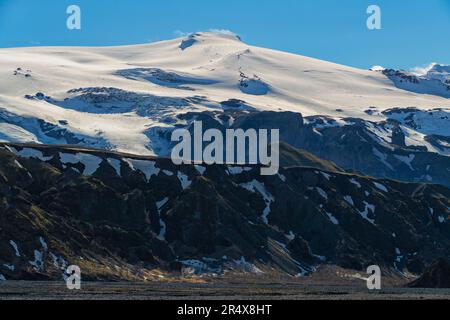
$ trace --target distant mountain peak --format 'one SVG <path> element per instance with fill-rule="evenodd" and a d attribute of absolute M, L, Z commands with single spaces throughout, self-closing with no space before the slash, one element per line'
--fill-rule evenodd
<path fill-rule="evenodd" d="M 426 75 L 428 78 L 432 79 L 436 79 L 441 81 L 445 83 L 450 83 L 450 65 L 436 64 L 434 64 L 428 71 Z"/>
<path fill-rule="evenodd" d="M 181 39 L 180 49 L 184 50 L 198 43 L 204 43 L 220 41 L 230 41 L 228 40 L 242 42 L 241 38 L 239 36 L 228 30 L 212 30 L 207 32 L 198 32 L 192 33 L 185 37 Z"/>
<path fill-rule="evenodd" d="M 450 65 L 445 65 L 433 63 L 424 68 L 416 68 L 409 71 L 403 70 L 390 69 L 379 66 L 374 66 L 369 70 L 381 73 L 388 77 L 395 85 L 397 87 L 404 90 L 422 94 L 431 94 L 445 98 L 450 98 Z"/>
<path fill-rule="evenodd" d="M 378 65 L 376 65 L 369 69 L 370 71 L 381 72 L 385 70 L 387 69 L 382 66 Z"/>

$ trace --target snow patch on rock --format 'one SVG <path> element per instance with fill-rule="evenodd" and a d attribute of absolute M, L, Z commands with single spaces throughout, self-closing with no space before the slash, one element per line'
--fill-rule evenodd
<path fill-rule="evenodd" d="M 268 218 L 271 211 L 271 205 L 275 200 L 275 199 L 272 194 L 268 191 L 263 183 L 256 180 L 246 183 L 240 184 L 240 186 L 250 191 L 255 193 L 258 192 L 263 198 L 266 204 L 266 206 L 263 212 L 262 219 L 263 220 L 265 224 L 269 224 L 269 222 Z"/>
<path fill-rule="evenodd" d="M 328 202 L 328 195 L 324 190 L 319 187 L 316 187 L 316 189 L 320 196 L 327 200 Z"/>
<path fill-rule="evenodd" d="M 344 196 L 344 200 L 352 206 L 354 206 L 354 202 L 351 196 Z"/>
<path fill-rule="evenodd" d="M 372 224 L 375 225 L 375 220 L 370 218 L 369 217 L 369 211 L 371 211 L 373 215 L 375 212 L 375 206 L 370 204 L 366 202 L 364 202 L 365 207 L 364 211 L 359 211 L 359 214 L 366 220 Z"/>
<path fill-rule="evenodd" d="M 234 175 L 238 175 L 243 173 L 244 172 L 248 172 L 252 170 L 252 168 L 248 167 L 228 167 L 228 170 L 229 174 Z"/>
<path fill-rule="evenodd" d="M 351 180 L 350 178 L 350 183 L 351 183 L 358 187 L 359 188 L 361 188 L 362 187 L 360 183 L 356 180 L 353 178 Z"/>
<path fill-rule="evenodd" d="M 178 170 L 177 176 L 180 182 L 183 189 L 184 190 L 185 190 L 191 186 L 192 182 L 193 181 L 190 181 L 187 175 L 179 171 Z"/>
<path fill-rule="evenodd" d="M 339 225 L 339 221 L 337 219 L 333 214 L 326 212 L 325 213 L 328 217 L 331 222 L 335 225 Z"/>
<path fill-rule="evenodd" d="M 157 202 L 156 205 L 158 212 L 159 217 L 160 217 L 159 221 L 160 225 L 160 232 L 158 236 L 159 239 L 161 240 L 165 240 L 166 230 L 166 223 L 162 220 L 161 215 L 161 209 L 168 203 L 169 199 L 168 197 L 165 198 Z"/>
<path fill-rule="evenodd" d="M 84 170 L 82 174 L 88 176 L 93 175 L 98 169 L 100 165 L 103 160 L 97 156 L 85 153 L 79 153 L 73 154 L 69 153 L 65 153 L 59 152 L 61 163 L 66 164 L 76 164 L 80 163 L 84 165 Z"/>
<path fill-rule="evenodd" d="M 156 161 L 146 160 L 131 159 L 127 158 L 128 159 L 123 159 L 131 166 L 129 167 L 133 170 L 138 170 L 142 172 L 145 176 L 147 180 L 147 182 L 149 182 L 152 176 L 156 176 L 160 173 L 160 169 L 156 167 Z"/>
<path fill-rule="evenodd" d="M 374 182 L 375 187 L 380 190 L 387 193 L 388 192 L 388 188 L 384 185 L 380 183 L 376 182 Z"/>
<path fill-rule="evenodd" d="M 15 242 L 12 240 L 9 241 L 10 244 L 13 248 L 15 252 L 16 257 L 21 257 L 20 252 L 16 243 L 17 242 Z"/>
<path fill-rule="evenodd" d="M 41 151 L 35 149 L 29 148 L 25 148 L 20 151 L 17 151 L 14 147 L 14 153 L 18 156 L 24 158 L 32 158 L 40 160 L 45 162 L 50 160 L 54 157 L 53 156 L 45 157 Z"/>
<path fill-rule="evenodd" d="M 121 174 L 121 164 L 120 160 L 112 158 L 108 158 L 107 160 L 109 164 L 113 167 L 116 172 L 116 173 L 120 178 Z"/>
<path fill-rule="evenodd" d="M 197 171 L 200 175 L 204 175 L 205 171 L 206 173 L 206 168 L 204 166 L 198 165 L 196 165 L 194 166 Z"/>

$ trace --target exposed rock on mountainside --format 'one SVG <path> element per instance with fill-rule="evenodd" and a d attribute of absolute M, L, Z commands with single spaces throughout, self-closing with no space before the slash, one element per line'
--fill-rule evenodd
<path fill-rule="evenodd" d="M 280 147 L 280 165 L 283 167 L 294 167 L 296 166 L 317 168 L 325 171 L 332 172 L 343 171 L 332 162 L 330 161 L 323 160 L 303 150 L 294 148 L 289 145 L 285 143 L 281 142 Z"/>
<path fill-rule="evenodd" d="M 392 119 L 381 122 L 375 122 L 352 118 L 333 119 L 325 116 L 304 117 L 300 114 L 291 112 L 260 112 L 233 108 L 222 112 L 191 112 L 178 116 L 179 121 L 175 128 L 185 127 L 191 130 L 193 121 L 202 121 L 204 130 L 214 128 L 224 131 L 229 128 L 234 129 L 280 129 L 280 141 L 295 147 L 302 149 L 325 161 L 333 162 L 343 169 L 356 171 L 370 176 L 414 182 L 437 183 L 450 186 L 450 157 L 446 156 L 450 151 L 447 137 L 439 135 L 427 135 L 430 126 L 434 125 L 434 130 L 443 135 L 447 129 L 449 113 L 439 110 L 430 111 L 425 114 L 415 109 L 401 110 L 390 110 L 385 114 Z M 170 150 L 170 133 L 175 127 L 160 127 L 158 137 L 159 141 L 166 141 L 164 150 Z M 280 157 L 285 166 L 295 163 L 287 153 L 288 147 Z M 424 134 L 421 136 L 412 135 L 410 129 L 413 126 Z M 304 156 L 301 164 L 307 166 Z M 168 152 L 163 155 L 169 156 Z"/>
<path fill-rule="evenodd" d="M 409 184 L 314 168 L 291 167 L 281 169 L 279 175 L 262 177 L 257 167 L 195 166 L 174 166 L 169 159 L 144 158 L 123 154 L 69 147 L 18 145 L 3 145 L 0 149 L 0 274 L 6 279 L 60 279 L 66 266 L 70 264 L 81 265 L 85 279 L 148 279 L 156 269 L 197 273 L 248 272 L 267 275 L 281 273 L 294 276 L 307 274 L 323 263 L 361 270 L 368 265 L 377 264 L 401 271 L 422 272 L 424 265 L 439 257 L 450 257 L 450 189 L 439 185 Z"/>
<path fill-rule="evenodd" d="M 381 71 L 386 76 L 393 81 L 393 82 L 398 88 L 422 94 L 431 94 L 441 96 L 445 98 L 450 98 L 450 85 L 448 81 L 449 78 L 448 71 L 449 66 L 443 66 L 437 65 L 425 75 L 418 76 L 406 71 L 389 69 L 385 69 Z"/>

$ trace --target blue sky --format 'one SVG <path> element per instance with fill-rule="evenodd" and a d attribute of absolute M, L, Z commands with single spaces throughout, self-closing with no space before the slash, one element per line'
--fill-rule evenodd
<path fill-rule="evenodd" d="M 140 43 L 174 38 L 178 32 L 206 31 L 212 29 L 228 29 L 238 34 L 249 44 L 277 49 L 362 68 L 368 68 L 374 65 L 407 69 L 435 62 L 450 64 L 450 0 L 346 0 L 342 1 L 328 0 L 131 0 L 0 0 L 0 47 L 48 45 L 116 45 Z M 72 4 L 80 5 L 82 12 L 82 31 L 69 31 L 66 27 L 66 7 Z M 382 12 L 382 30 L 371 31 L 366 28 L 366 8 L 372 4 L 380 5 Z"/>

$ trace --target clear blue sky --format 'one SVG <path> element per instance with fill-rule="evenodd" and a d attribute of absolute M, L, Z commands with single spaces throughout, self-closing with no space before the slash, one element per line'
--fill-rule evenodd
<path fill-rule="evenodd" d="M 142 43 L 175 37 L 177 31 L 190 32 L 214 29 L 228 29 L 238 34 L 249 44 L 282 50 L 367 69 L 373 65 L 408 69 L 434 62 L 450 64 L 450 0 L 278 0 L 0 0 L 0 47 L 51 45 L 93 45 L 97 46 Z M 66 7 L 71 4 L 79 5 L 82 10 L 82 31 L 69 31 L 66 27 Z M 366 10 L 369 4 L 379 5 L 382 10 L 382 31 L 369 31 L 366 27 Z"/>

